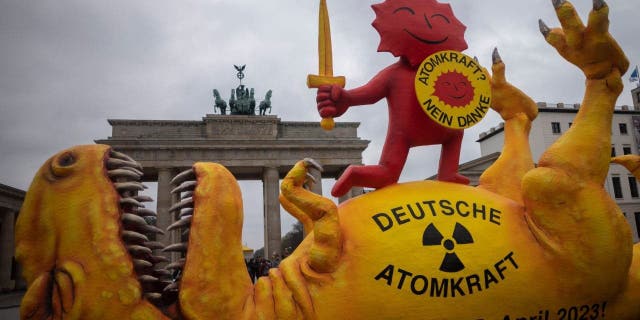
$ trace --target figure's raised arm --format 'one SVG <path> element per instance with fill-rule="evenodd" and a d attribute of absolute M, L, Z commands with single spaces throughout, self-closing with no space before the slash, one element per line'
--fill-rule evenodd
<path fill-rule="evenodd" d="M 345 113 L 348 108 L 352 106 L 374 104 L 386 96 L 387 92 L 387 83 L 389 78 L 388 74 L 389 72 L 388 68 L 383 70 L 373 78 L 366 84 L 355 89 L 347 90 L 337 85 L 330 85 L 322 86 L 318 89 L 317 98 L 317 105 L 319 113 L 323 118 L 332 117 L 338 117 Z"/>

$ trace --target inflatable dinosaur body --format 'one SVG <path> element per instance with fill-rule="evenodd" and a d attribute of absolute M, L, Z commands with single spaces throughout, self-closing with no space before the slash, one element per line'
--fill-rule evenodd
<path fill-rule="evenodd" d="M 183 200 L 171 209 L 182 218 L 172 228 L 188 228 L 188 241 L 170 246 L 166 250 L 184 252 L 185 258 L 166 267 L 180 272 L 174 281 L 163 281 L 168 275 L 155 265 L 162 261 L 150 251 L 156 247 L 147 234 L 158 231 L 137 217 L 151 214 L 140 205 L 137 164 L 129 158 L 100 145 L 76 147 L 62 152 L 45 163 L 35 177 L 16 225 L 17 254 L 29 286 L 21 307 L 22 319 L 461 319 L 561 319 L 640 319 L 640 245 L 633 246 L 630 231 L 619 208 L 602 187 L 609 166 L 611 121 L 615 102 L 622 89 L 621 76 L 629 65 L 621 50 L 606 31 L 608 8 L 597 0 L 587 28 L 581 25 L 570 2 L 554 1 L 563 29 L 550 29 L 541 23 L 543 35 L 563 56 L 583 70 L 587 76 L 585 98 L 571 129 L 549 148 L 534 168 L 528 143 L 528 132 L 537 114 L 536 103 L 506 81 L 502 60 L 494 54 L 492 87 L 493 107 L 505 120 L 505 146 L 499 159 L 482 176 L 477 188 L 452 183 L 424 181 L 392 185 L 338 205 L 305 189 L 308 167 L 320 166 L 310 159 L 298 162 L 281 183 L 281 204 L 303 223 L 309 233 L 300 246 L 267 275 L 252 285 L 241 253 L 242 201 L 236 180 L 222 165 L 200 162 L 173 180 Z M 616 160 L 636 173 L 640 157 Z"/>

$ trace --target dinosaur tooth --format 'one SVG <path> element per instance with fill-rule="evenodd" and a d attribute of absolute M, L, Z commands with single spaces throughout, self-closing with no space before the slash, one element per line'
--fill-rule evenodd
<path fill-rule="evenodd" d="M 152 262 L 156 264 L 161 263 L 167 263 L 171 261 L 166 257 L 162 256 L 151 256 L 151 258 Z"/>
<path fill-rule="evenodd" d="M 140 226 L 144 226 L 148 225 L 146 221 L 141 217 L 140 216 L 129 213 L 123 213 L 121 219 L 123 222 L 128 224 Z"/>
<path fill-rule="evenodd" d="M 194 204 L 193 198 L 187 198 L 176 204 L 169 209 L 169 212 L 172 212 L 186 208 L 193 208 Z"/>
<path fill-rule="evenodd" d="M 143 255 L 147 254 L 150 255 L 152 254 L 152 250 L 149 248 L 144 246 L 136 245 L 129 245 L 125 247 L 127 248 L 127 249 L 132 255 L 137 256 Z"/>
<path fill-rule="evenodd" d="M 123 230 L 121 235 L 122 239 L 126 242 L 145 242 L 149 241 L 148 237 L 143 234 L 134 231 L 128 230 Z"/>
<path fill-rule="evenodd" d="M 195 172 L 192 168 L 182 172 L 177 175 L 171 180 L 171 184 L 176 185 L 180 184 L 185 181 L 190 180 L 195 180 L 196 176 Z"/>
<path fill-rule="evenodd" d="M 138 277 L 138 279 L 141 283 L 154 282 L 159 281 L 159 279 L 155 277 L 148 275 L 142 275 Z"/>
<path fill-rule="evenodd" d="M 128 198 L 121 198 L 120 201 L 119 200 L 121 206 L 128 206 L 142 208 L 145 206 L 142 203 L 135 199 L 131 197 L 126 197 Z"/>
<path fill-rule="evenodd" d="M 188 248 L 188 244 L 183 242 L 184 243 L 178 243 L 169 245 L 162 250 L 164 252 L 177 252 L 186 253 Z"/>
<path fill-rule="evenodd" d="M 187 260 L 183 258 L 164 267 L 168 270 L 183 269 L 186 261 Z"/>
<path fill-rule="evenodd" d="M 153 250 L 157 250 L 162 249 L 166 246 L 163 243 L 155 241 L 147 241 L 149 242 L 144 242 L 144 246 L 149 248 Z"/>
<path fill-rule="evenodd" d="M 186 191 L 188 192 L 183 192 L 182 197 L 181 195 L 181 200 L 188 198 L 193 197 L 193 191 Z"/>
<path fill-rule="evenodd" d="M 127 161 L 136 162 L 133 158 L 124 153 L 119 152 L 114 150 L 111 150 L 110 153 L 110 157 L 119 159 Z"/>
<path fill-rule="evenodd" d="M 137 259 L 133 259 L 134 266 L 136 269 L 140 269 L 149 268 L 153 266 L 153 264 L 152 263 L 145 260 Z"/>
<path fill-rule="evenodd" d="M 138 163 L 134 161 L 121 160 L 121 159 L 114 158 L 110 158 L 108 159 L 107 160 L 107 169 L 111 170 L 125 167 L 129 167 L 134 168 L 141 171 L 143 170 L 142 166 Z"/>
<path fill-rule="evenodd" d="M 123 166 L 118 168 L 117 169 L 130 171 L 137 175 L 141 177 L 145 175 L 144 174 L 141 170 L 131 167 L 127 166 Z"/>
<path fill-rule="evenodd" d="M 164 231 L 152 225 L 149 225 L 144 218 L 140 217 L 140 216 L 128 213 L 124 213 L 121 218 L 122 222 L 126 224 L 134 227 L 145 233 L 155 233 L 164 234 Z"/>
<path fill-rule="evenodd" d="M 192 208 L 187 208 L 182 210 L 179 216 L 179 218 L 181 218 L 185 216 L 189 216 L 193 215 L 194 209 Z"/>
<path fill-rule="evenodd" d="M 160 293 L 152 292 L 148 292 L 144 294 L 144 297 L 148 300 L 153 302 L 158 301 L 160 301 L 162 298 L 162 294 Z"/>
<path fill-rule="evenodd" d="M 178 228 L 182 228 L 188 226 L 190 226 L 192 220 L 192 216 L 184 216 L 179 220 L 174 223 L 167 228 L 167 231 L 170 231 Z"/>
<path fill-rule="evenodd" d="M 107 171 L 108 176 L 112 179 L 130 179 L 136 181 L 140 181 L 142 175 L 140 175 L 133 171 L 124 169 L 113 169 L 115 170 L 111 170 Z"/>
<path fill-rule="evenodd" d="M 149 196 L 143 195 L 137 195 L 132 198 L 140 202 L 152 202 L 155 200 Z"/>
<path fill-rule="evenodd" d="M 179 282 L 174 282 L 165 287 L 164 291 L 178 291 L 179 289 Z"/>
<path fill-rule="evenodd" d="M 145 189 L 145 187 L 142 183 L 136 182 L 115 182 L 114 185 L 115 187 L 118 192 L 129 191 L 141 191 Z"/>
<path fill-rule="evenodd" d="M 171 191 L 172 194 L 179 193 L 185 191 L 191 191 L 195 190 L 197 183 L 196 181 L 186 181 Z"/>
<path fill-rule="evenodd" d="M 148 225 L 140 226 L 141 229 L 147 233 L 153 233 L 160 234 L 164 235 L 165 233 L 163 230 L 152 225 L 146 224 Z"/>
<path fill-rule="evenodd" d="M 154 269 L 152 272 L 153 275 L 159 278 L 164 278 L 173 276 L 171 275 L 173 274 L 169 271 L 165 269 Z"/>

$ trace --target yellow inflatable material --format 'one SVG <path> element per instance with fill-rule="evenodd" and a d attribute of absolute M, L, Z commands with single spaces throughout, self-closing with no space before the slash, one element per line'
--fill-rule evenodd
<path fill-rule="evenodd" d="M 632 245 L 630 230 L 621 212 L 602 186 L 609 166 L 611 121 L 614 104 L 622 89 L 621 75 L 629 68 L 627 59 L 607 31 L 608 6 L 596 0 L 586 28 L 569 2 L 554 1 L 563 29 L 550 29 L 541 23 L 541 31 L 560 54 L 586 72 L 586 96 L 571 129 L 545 152 L 535 169 L 528 144 L 529 129 L 537 114 L 535 102 L 505 80 L 505 65 L 495 52 L 491 83 L 494 108 L 505 121 L 505 145 L 499 160 L 482 175 L 479 187 L 428 181 L 397 184 L 354 198 L 338 206 L 328 199 L 305 190 L 309 168 L 321 166 L 309 158 L 297 163 L 281 183 L 282 206 L 303 222 L 308 236 L 288 258 L 252 285 L 241 252 L 242 203 L 239 189 L 233 176 L 219 164 L 198 163 L 174 180 L 181 201 L 170 210 L 182 218 L 169 228 L 188 229 L 188 241 L 169 246 L 164 250 L 181 252 L 184 258 L 165 266 L 175 273 L 157 268 L 163 261 L 151 250 L 159 248 L 150 238 L 157 231 L 143 219 L 151 214 L 139 203 L 148 200 L 138 195 L 142 173 L 137 162 L 104 146 L 83 146 L 67 149 L 46 162 L 34 178 L 16 225 L 16 251 L 29 287 L 21 306 L 21 319 L 400 319 L 511 320 L 640 319 L 640 245 Z M 640 156 L 613 159 L 638 175 Z"/>

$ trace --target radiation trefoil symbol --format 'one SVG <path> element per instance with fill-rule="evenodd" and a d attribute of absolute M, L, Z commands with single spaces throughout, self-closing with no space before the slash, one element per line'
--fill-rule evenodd
<path fill-rule="evenodd" d="M 445 238 L 432 222 L 425 230 L 423 234 L 423 246 L 443 246 L 447 251 L 440 266 L 440 271 L 451 273 L 453 273 L 461 271 L 466 268 L 458 256 L 454 251 L 456 245 L 462 245 L 474 243 L 473 237 L 467 229 L 459 223 L 456 223 L 452 238 Z"/>

